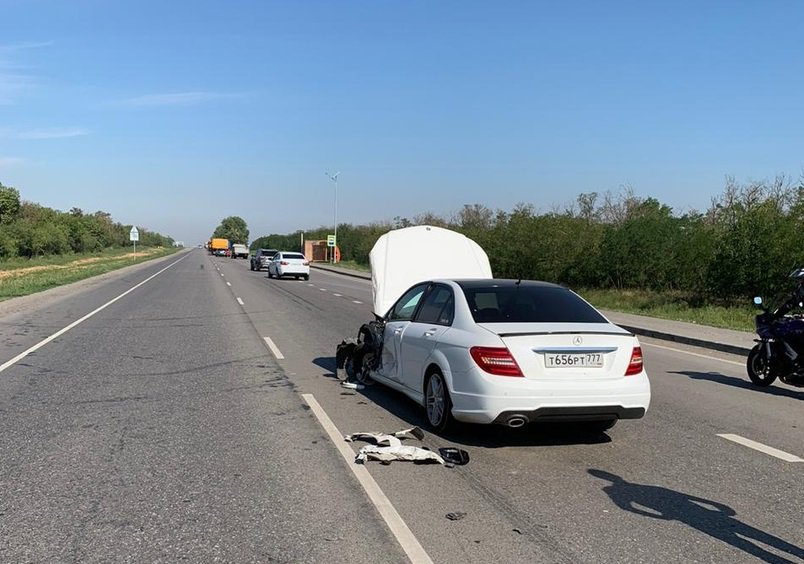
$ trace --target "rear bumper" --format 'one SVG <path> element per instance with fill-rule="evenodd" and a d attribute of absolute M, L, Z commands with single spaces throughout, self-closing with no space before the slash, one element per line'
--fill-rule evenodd
<path fill-rule="evenodd" d="M 565 407 L 544 407 L 531 411 L 514 410 L 500 413 L 492 423 L 497 424 L 505 424 L 511 418 L 515 416 L 522 417 L 529 422 L 575 422 L 620 419 L 640 419 L 646 414 L 646 407 L 625 407 L 618 405 L 605 406 Z"/>
<path fill-rule="evenodd" d="M 494 385 L 489 387 L 487 378 L 482 378 L 483 382 L 473 390 L 451 390 L 454 418 L 459 421 L 486 424 L 503 424 L 514 415 L 520 416 L 530 422 L 541 421 L 589 421 L 619 419 L 638 419 L 644 416 L 649 407 L 651 397 L 650 384 L 647 376 L 644 372 L 638 375 L 611 380 L 564 382 L 548 381 L 536 382 L 513 378 L 500 381 L 501 377 L 494 377 Z"/>
<path fill-rule="evenodd" d="M 289 265 L 287 266 L 282 266 L 277 269 L 279 276 L 292 275 L 309 275 L 310 270 L 308 266 L 299 266 Z"/>

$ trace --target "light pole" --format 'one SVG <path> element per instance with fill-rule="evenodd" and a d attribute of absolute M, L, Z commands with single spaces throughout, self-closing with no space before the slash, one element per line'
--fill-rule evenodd
<path fill-rule="evenodd" d="M 340 171 L 332 175 L 325 171 L 325 175 L 333 181 L 335 186 L 334 195 L 334 231 L 335 245 L 332 250 L 332 263 L 335 264 L 336 260 L 337 238 L 337 184 L 338 178 Z"/>

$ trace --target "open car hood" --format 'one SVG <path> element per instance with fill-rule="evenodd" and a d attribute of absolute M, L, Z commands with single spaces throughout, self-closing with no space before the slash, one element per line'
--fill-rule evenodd
<path fill-rule="evenodd" d="M 369 255 L 372 276 L 373 312 L 379 316 L 384 316 L 400 296 L 415 283 L 433 279 L 480 279 L 493 278 L 487 254 L 476 242 L 461 234 L 447 229 L 431 226 L 415 226 L 391 231 L 379 237 Z"/>

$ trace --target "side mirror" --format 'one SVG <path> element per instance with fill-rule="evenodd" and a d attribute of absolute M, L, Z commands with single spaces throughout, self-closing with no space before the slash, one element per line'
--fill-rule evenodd
<path fill-rule="evenodd" d="M 761 306 L 763 302 L 763 301 L 762 297 L 758 296 L 756 296 L 755 298 L 754 296 L 753 303 L 757 306 Z"/>

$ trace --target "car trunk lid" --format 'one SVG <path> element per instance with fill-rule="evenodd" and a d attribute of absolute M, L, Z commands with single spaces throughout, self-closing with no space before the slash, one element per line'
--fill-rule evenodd
<path fill-rule="evenodd" d="M 610 379 L 623 377 L 628 367 L 634 348 L 638 343 L 635 337 L 627 331 L 610 323 L 489 323 L 478 325 L 498 335 L 519 366 L 525 378 L 539 380 L 568 379 Z"/>

